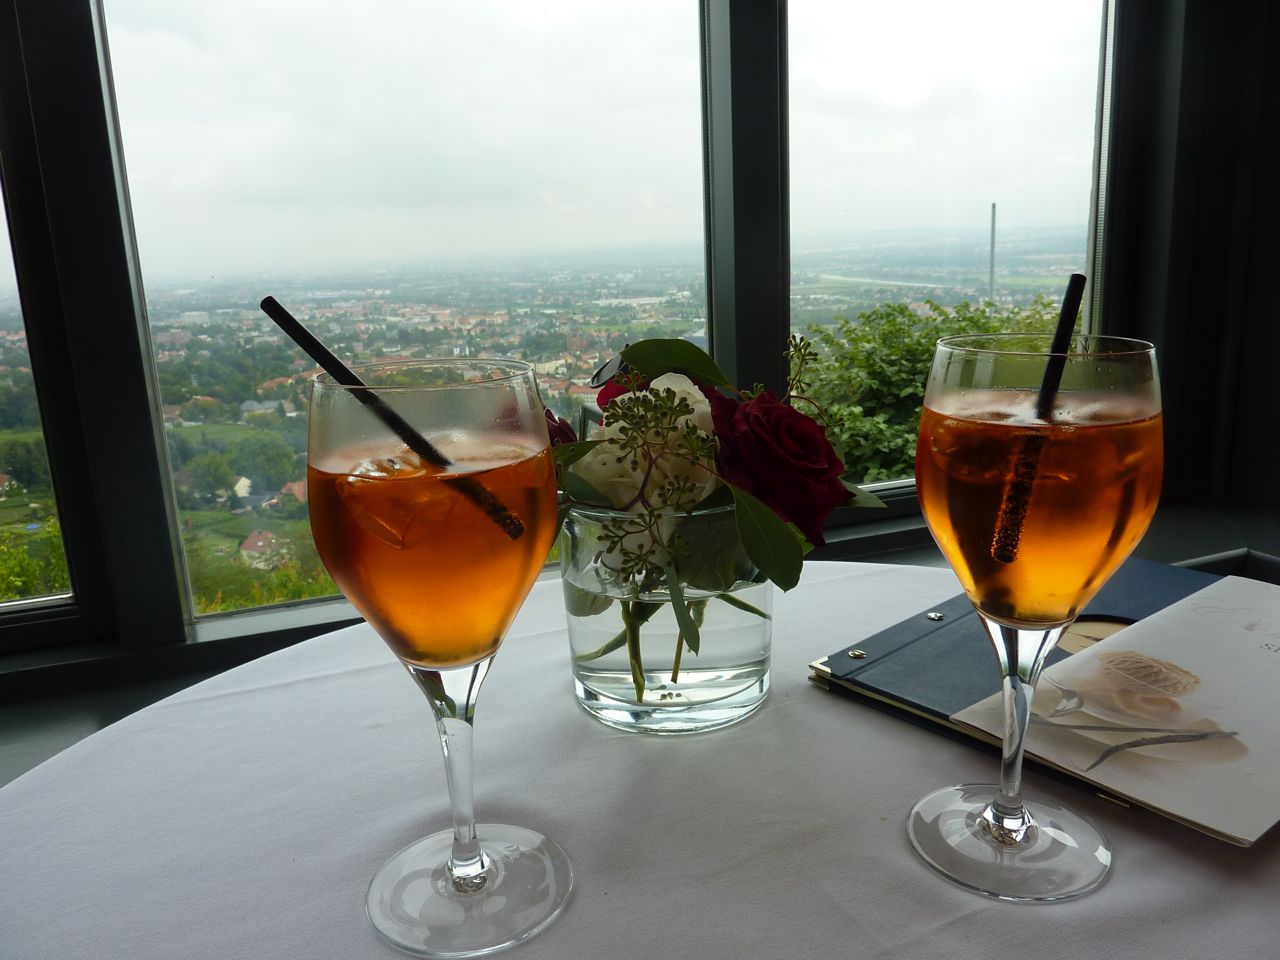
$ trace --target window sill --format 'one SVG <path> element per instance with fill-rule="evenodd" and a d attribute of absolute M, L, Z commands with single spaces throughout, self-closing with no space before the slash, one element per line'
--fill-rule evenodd
<path fill-rule="evenodd" d="M 361 621 L 353 607 L 343 599 L 292 604 L 196 621 L 193 639 L 173 644 L 129 637 L 130 642 L 63 645 L 0 657 L 0 701 L 13 702 L 188 674 L 206 674 L 219 672 L 317 635 Z"/>
<path fill-rule="evenodd" d="M 1227 575 L 1238 575 L 1280 584 L 1280 515 L 1273 508 L 1162 506 L 1134 555 L 1147 559 Z M 853 560 L 938 566 L 946 565 L 921 516 L 917 514 L 889 518 L 874 522 L 837 527 L 828 533 L 828 543 L 809 554 L 815 560 Z"/>
<path fill-rule="evenodd" d="M 197 621 L 194 640 L 173 644 L 99 644 L 69 645 L 0 657 L 0 700 L 17 701 L 180 675 L 218 672 L 360 619 L 346 601 L 334 600 L 294 604 Z M 1136 554 L 1148 559 L 1280 583 L 1280 515 L 1267 508 L 1162 507 Z M 914 495 L 906 496 L 899 491 L 888 497 L 887 511 L 849 511 L 839 519 L 852 520 L 829 530 L 827 544 L 812 551 L 811 559 L 946 566 L 914 504 Z M 552 568 L 543 577 L 558 576 Z"/>

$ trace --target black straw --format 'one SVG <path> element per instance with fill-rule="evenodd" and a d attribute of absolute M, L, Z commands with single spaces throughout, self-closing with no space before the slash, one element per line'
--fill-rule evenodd
<path fill-rule="evenodd" d="M 1086 283 L 1086 277 L 1078 272 L 1070 276 L 1051 346 L 1049 359 L 1037 399 L 1036 417 L 1047 422 L 1051 419 L 1053 403 L 1064 373 L 1068 351 Z"/>
<path fill-rule="evenodd" d="M 339 385 L 364 389 L 353 390 L 354 397 L 366 406 L 426 462 L 440 469 L 446 468 L 453 463 L 366 384 L 272 296 L 267 296 L 260 302 L 260 308 Z M 489 490 L 473 478 L 466 476 L 449 477 L 451 484 L 480 507 L 514 541 L 524 533 L 524 524 Z"/>
<path fill-rule="evenodd" d="M 1012 563 L 1016 558 L 1043 447 L 1047 439 L 1047 432 L 1038 430 L 1022 438 L 1013 451 L 1009 478 L 1004 489 L 990 551 L 991 558 L 1000 563 Z M 1036 417 L 1046 423 L 1051 421 L 1054 402 L 1064 373 L 1069 348 L 1086 281 L 1084 274 L 1075 273 L 1070 277 L 1050 349 L 1050 354 L 1036 403 Z"/>

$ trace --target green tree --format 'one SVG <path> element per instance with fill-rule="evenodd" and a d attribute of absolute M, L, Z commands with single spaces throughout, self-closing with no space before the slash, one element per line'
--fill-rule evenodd
<path fill-rule="evenodd" d="M 236 610 L 288 601 L 336 595 L 339 591 L 327 574 L 309 541 L 300 541 L 293 544 L 296 555 L 283 557 L 276 567 L 268 570 L 256 569 L 231 556 L 217 554 L 200 545 L 188 541 L 188 552 L 196 611 L 201 614 Z"/>
<path fill-rule="evenodd" d="M 180 413 L 181 418 L 188 422 L 219 422 L 228 420 L 229 416 L 223 404 L 210 397 L 197 397 L 189 400 L 181 406 Z"/>
<path fill-rule="evenodd" d="M 10 375 L 10 382 L 0 386 L 0 428 L 9 429 L 25 429 L 38 428 L 40 423 L 34 382 L 29 370 L 15 370 Z"/>
<path fill-rule="evenodd" d="M 0 447 L 0 472 L 7 472 L 20 484 L 27 489 L 38 488 L 46 488 L 51 484 L 47 455 L 43 439 L 38 438 L 34 440 L 6 440 Z"/>
<path fill-rule="evenodd" d="M 296 453 L 305 454 L 307 450 L 308 434 L 308 418 L 304 415 L 300 416 L 285 417 L 278 431 L 281 435 L 290 445 Z"/>
<path fill-rule="evenodd" d="M 294 477 L 296 458 L 293 446 L 281 436 L 264 432 L 247 435 L 236 440 L 230 445 L 227 455 L 231 467 L 240 474 L 250 478 L 257 492 L 277 491 Z"/>
<path fill-rule="evenodd" d="M 213 497 L 220 491 L 229 489 L 235 482 L 236 474 L 223 454 L 211 451 L 194 457 L 186 464 L 185 471 L 195 492 L 204 496 Z"/>
<path fill-rule="evenodd" d="M 59 525 L 56 519 L 50 518 L 35 532 L 11 528 L 0 531 L 0 602 L 69 593 L 70 582 Z"/>
<path fill-rule="evenodd" d="M 280 432 L 283 426 L 284 420 L 280 413 L 273 410 L 248 414 L 243 421 L 248 425 L 260 430 Z"/>
<path fill-rule="evenodd" d="M 165 435 L 170 461 L 171 469 L 175 471 L 180 470 L 195 454 L 195 446 L 188 436 L 184 432 L 177 430 L 167 430 Z"/>
<path fill-rule="evenodd" d="M 924 389 L 936 342 L 941 336 L 993 332 L 1051 332 L 1056 324 L 1057 306 L 1042 296 L 1027 307 L 1015 307 L 999 313 L 986 304 L 972 306 L 967 302 L 948 308 L 929 302 L 920 314 L 904 303 L 884 304 L 858 315 L 856 319 L 838 318 L 832 326 L 809 326 L 809 335 L 819 351 L 820 361 L 809 368 L 807 395 L 826 411 L 828 432 L 853 481 L 863 483 L 909 477 L 913 474 L 916 438 Z"/>
<path fill-rule="evenodd" d="M 304 520 L 308 518 L 309 514 L 307 503 L 299 501 L 291 495 L 286 495 L 282 496 L 282 501 L 279 508 L 280 514 L 284 519 L 291 520 Z"/>

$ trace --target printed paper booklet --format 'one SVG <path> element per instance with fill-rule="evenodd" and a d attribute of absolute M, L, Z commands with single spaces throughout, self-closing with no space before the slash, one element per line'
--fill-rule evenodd
<path fill-rule="evenodd" d="M 1280 586 L 1238 577 L 1223 577 L 1132 559 L 1104 588 L 1051 657 L 1036 688 L 1026 758 L 1094 788 L 1104 796 L 1143 806 L 1221 839 L 1247 847 L 1280 819 L 1280 716 Z M 939 723 L 968 737 L 997 744 L 1002 731 L 996 660 L 969 601 L 962 595 L 811 665 L 816 683 Z"/>

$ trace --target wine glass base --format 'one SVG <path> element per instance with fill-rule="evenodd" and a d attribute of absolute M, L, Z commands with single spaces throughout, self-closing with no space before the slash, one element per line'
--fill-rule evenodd
<path fill-rule="evenodd" d="M 916 852 L 934 869 L 962 887 L 984 895 L 1009 901 L 1042 902 L 1063 900 L 1089 893 L 1105 881 L 1111 867 L 1111 850 L 1094 823 L 1045 797 L 1024 801 L 1035 825 L 1021 843 L 1010 845 L 997 842 L 983 827 L 982 813 L 996 793 L 996 785 L 967 785 L 946 787 L 927 795 L 914 807 L 908 819 L 908 833 Z"/>
<path fill-rule="evenodd" d="M 446 868 L 453 842 L 452 830 L 441 831 L 407 845 L 383 865 L 370 884 L 367 901 L 367 915 L 378 934 L 391 945 L 416 956 L 440 958 L 474 957 L 493 953 L 521 943 L 543 930 L 563 910 L 572 889 L 573 873 L 568 858 L 559 846 L 531 829 L 497 824 L 478 824 L 477 831 L 481 846 L 491 860 L 487 883 L 478 892 L 459 892 L 452 884 Z"/>

